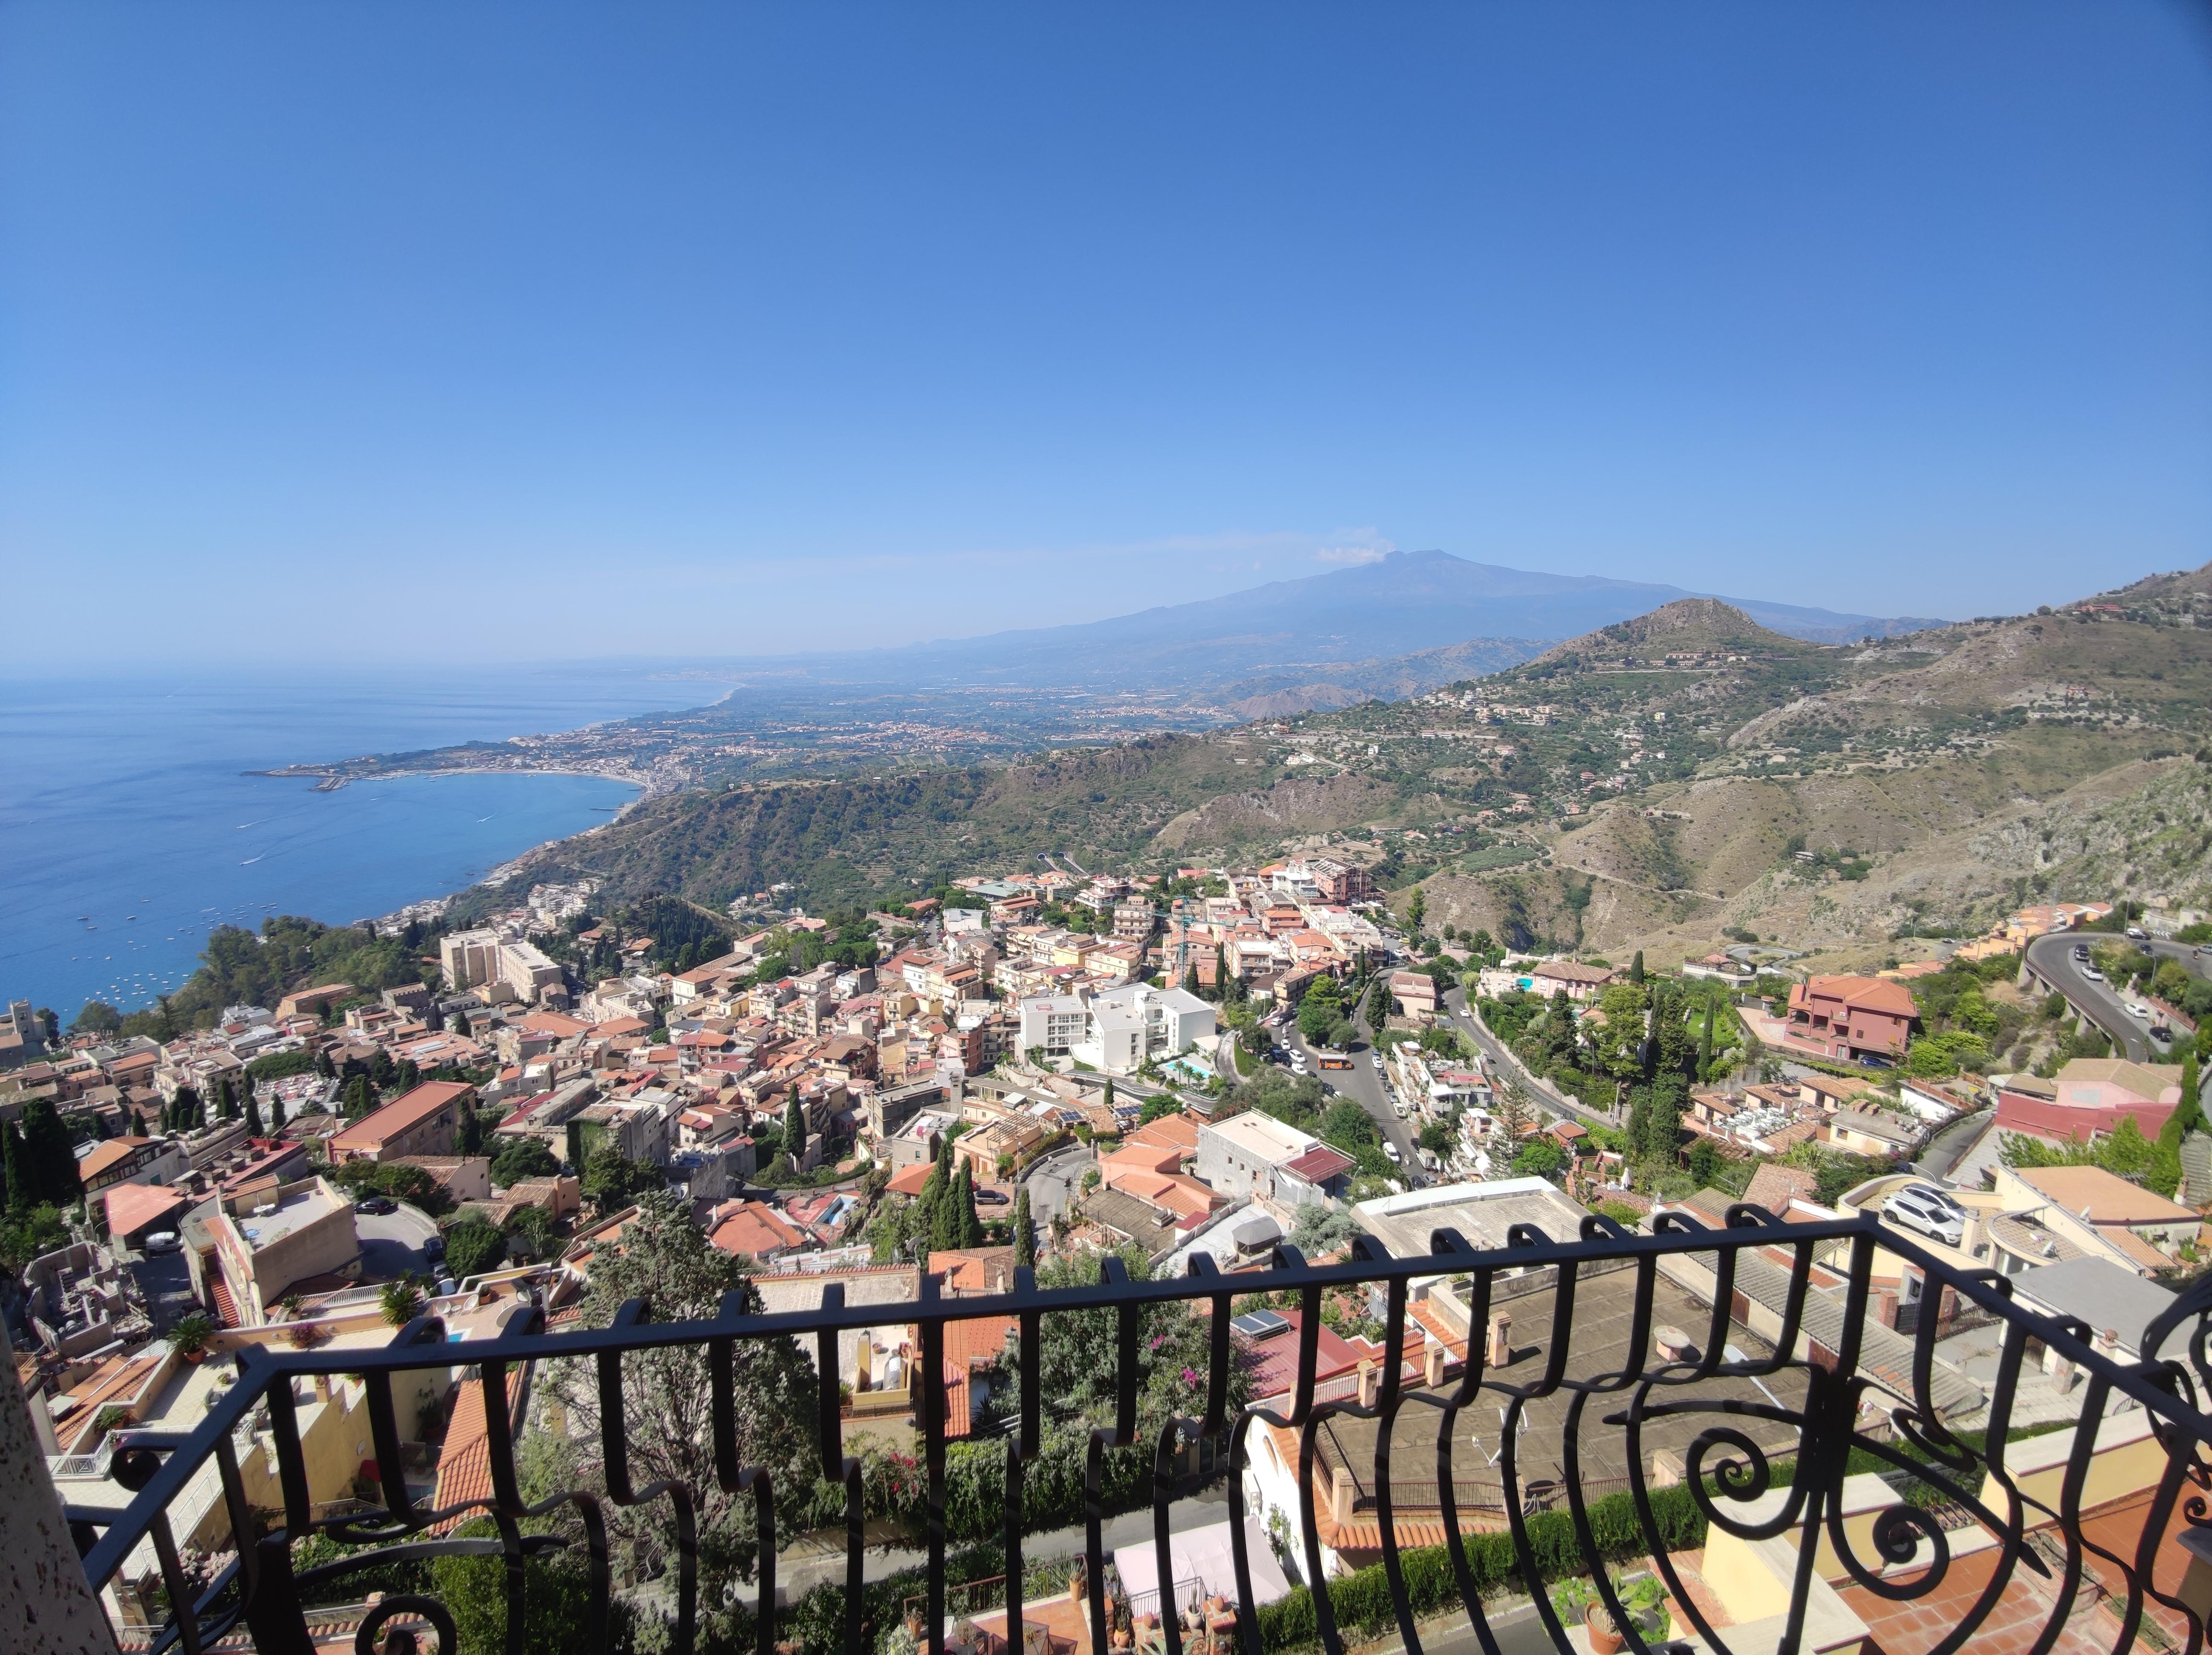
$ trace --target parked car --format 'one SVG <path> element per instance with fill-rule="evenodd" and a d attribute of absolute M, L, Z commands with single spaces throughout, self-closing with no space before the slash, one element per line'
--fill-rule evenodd
<path fill-rule="evenodd" d="M 398 1203 L 388 1197 L 373 1194 L 362 1198 L 354 1204 L 356 1213 L 370 1215 L 385 1215 L 396 1212 Z"/>
<path fill-rule="evenodd" d="M 179 1237 L 175 1231 L 158 1231 L 149 1234 L 145 1238 L 143 1251 L 149 1255 L 178 1252 L 180 1246 Z"/>
<path fill-rule="evenodd" d="M 1891 1196 L 1884 1204 L 1884 1215 L 1893 1223 L 1954 1246 L 1960 1245 L 1964 1237 L 1965 1218 L 1963 1211 L 1936 1191 L 1920 1186 L 1911 1186 Z"/>
<path fill-rule="evenodd" d="M 2140 1002 L 2127 1002 L 2124 1009 L 2130 1016 L 2141 1020 L 2148 1020 L 2150 1014 L 2148 1006 Z"/>
<path fill-rule="evenodd" d="M 1382 1144 L 1383 1152 L 1395 1163 L 1402 1164 L 1403 1155 L 1394 1143 L 1386 1138 Z"/>
<path fill-rule="evenodd" d="M 2081 974 L 2088 980 L 2104 983 L 2106 979 L 2103 973 L 2093 967 L 2084 968 Z"/>
<path fill-rule="evenodd" d="M 2091 958 L 2091 951 L 2087 943 L 2075 943 L 2072 949 L 2072 957 L 2077 961 L 2087 961 Z"/>
<path fill-rule="evenodd" d="M 2161 1046 L 2171 1046 L 2174 1038 L 2172 1030 L 2168 1027 L 2161 1024 L 2152 1027 L 2148 1032 L 2148 1036 L 2150 1040 Z"/>
<path fill-rule="evenodd" d="M 978 1205 L 1000 1205 L 1007 1204 L 1009 1197 L 1001 1191 L 977 1186 L 974 1192 L 975 1199 Z"/>

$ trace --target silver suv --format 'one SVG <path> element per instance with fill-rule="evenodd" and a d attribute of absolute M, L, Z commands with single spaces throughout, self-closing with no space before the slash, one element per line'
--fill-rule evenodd
<path fill-rule="evenodd" d="M 1891 1196 L 1884 1204 L 1884 1215 L 1893 1222 L 1954 1247 L 1963 1241 L 1966 1215 L 1965 1209 L 1948 1195 L 1929 1185 L 1911 1185 Z"/>

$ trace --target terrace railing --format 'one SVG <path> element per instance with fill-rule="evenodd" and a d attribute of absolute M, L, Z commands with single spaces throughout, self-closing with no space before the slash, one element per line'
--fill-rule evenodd
<path fill-rule="evenodd" d="M 2021 1647 L 2053 1648 L 2093 1572 L 2111 1604 L 2114 1651 L 2136 1642 L 2153 1604 L 2199 1649 L 2203 1621 L 2155 1571 L 2167 1533 L 2212 1531 L 2212 1422 L 2201 1409 L 2212 1286 L 2180 1294 L 2141 1347 L 2185 1333 L 2185 1360 L 2130 1362 L 2107 1351 L 2088 1326 L 2029 1313 L 1996 1274 L 1954 1270 L 1870 1218 L 1783 1227 L 1758 1208 L 1736 1206 L 1722 1229 L 1669 1214 L 1646 1236 L 1592 1215 L 1568 1241 L 1518 1226 L 1504 1248 L 1482 1251 L 1443 1229 L 1423 1256 L 1390 1257 L 1370 1238 L 1340 1264 L 1310 1265 L 1286 1245 L 1266 1270 L 1224 1275 L 1202 1257 L 1182 1279 L 1133 1281 L 1109 1258 L 1097 1285 L 1041 1292 L 1025 1270 L 1006 1295 L 943 1300 L 933 1288 L 896 1314 L 917 1325 L 927 1585 L 921 1635 L 940 1655 L 948 1628 L 945 1350 L 949 1324 L 983 1315 L 1018 1319 L 1018 1409 L 1005 1442 L 1004 1577 L 1024 1579 L 1024 1471 L 1042 1447 L 1039 1323 L 1058 1311 L 1113 1312 L 1118 1366 L 1115 1418 L 1089 1435 L 1085 1576 L 1092 1647 L 1109 1647 L 1102 1487 L 1107 1456 L 1150 1457 L 1158 1579 L 1176 1580 L 1169 1517 L 1187 1446 L 1210 1437 L 1226 1460 L 1242 1651 L 1261 1655 L 1263 1623 L 1252 1594 L 1245 1474 L 1255 1421 L 1297 1440 L 1301 1501 L 1293 1550 L 1308 1582 L 1327 1575 L 1316 1492 L 1316 1428 L 1339 1415 L 1376 1422 L 1372 1488 L 1391 1615 L 1409 1655 L 1423 1646 L 1392 1508 L 1392 1445 L 1401 1421 L 1434 1413 L 1436 1458 L 1410 1470 L 1437 1501 L 1455 1595 L 1486 1655 L 1499 1648 L 1462 1530 L 1504 1526 L 1524 1582 L 1542 1579 L 1523 1471 L 1537 1447 L 1524 1416 L 1565 1411 L 1549 1502 L 1569 1513 L 1584 1559 L 1599 1557 L 1589 1489 L 1575 1472 L 1586 1428 L 1621 1445 L 1642 1543 L 1683 1622 L 1713 1652 L 1731 1652 L 1730 1632 L 1685 1580 L 1660 1518 L 1644 1445 L 1665 1421 L 1681 1440 L 1680 1482 L 1712 1535 L 1796 1542 L 1786 1612 L 1759 1649 L 1802 1650 L 1818 1562 L 1886 1603 L 1934 1600 L 1977 1535 L 1973 1587 L 1915 1647 L 1951 1655 L 1987 1627 L 2024 1571 L 2045 1579 L 2048 1615 Z M 737 1355 L 742 1342 L 796 1335 L 834 1374 L 840 1333 L 881 1325 L 884 1306 L 848 1306 L 831 1282 L 817 1312 L 745 1315 L 735 1294 L 715 1319 L 657 1322 L 635 1301 L 605 1328 L 448 1343 L 434 1319 L 420 1319 L 381 1349 L 248 1351 L 240 1377 L 189 1436 L 135 1433 L 116 1455 L 116 1476 L 137 1492 L 122 1513 L 72 1512 L 88 1580 L 97 1593 L 149 1543 L 172 1613 L 139 1646 L 199 1655 L 244 1626 L 261 1655 L 308 1655 L 314 1646 L 302 1598 L 391 1561 L 471 1554 L 505 1559 L 508 1651 L 524 1646 L 523 1560 L 546 1549 L 580 1547 L 588 1565 L 592 1608 L 568 1646 L 605 1648 L 612 1595 L 608 1508 L 663 1503 L 675 1516 L 672 1648 L 690 1655 L 699 1622 L 696 1490 L 675 1482 L 633 1485 L 621 1369 L 626 1354 L 702 1347 L 711 1377 L 714 1475 L 723 1493 L 754 1501 L 760 1542 L 755 1631 L 762 1655 L 775 1640 L 775 1508 L 768 1472 L 738 1461 Z M 1894 1335 L 1881 1377 L 1860 1361 L 1877 1255 L 1885 1248 L 2004 1328 L 2001 1355 L 1977 1433 L 1953 1429 L 1931 1400 L 1936 1318 L 1924 1319 L 1911 1345 L 1910 1384 L 1897 1383 Z M 1407 1389 L 1400 1361 L 1382 1361 L 1372 1402 L 1318 1398 L 1317 1353 L 1326 1294 L 1380 1285 L 1387 1350 L 1405 1349 L 1410 1290 L 1444 1279 L 1471 1310 L 1462 1370 L 1441 1387 Z M 489 1495 L 441 1511 L 419 1504 L 404 1476 L 394 1381 L 432 1367 L 471 1369 L 489 1422 Z M 518 1371 L 534 1361 L 580 1361 L 597 1368 L 602 1481 L 533 1506 L 524 1499 L 508 1420 Z M 295 1415 L 295 1380 L 343 1373 L 364 1383 L 382 1504 L 337 1517 L 314 1514 Z M 1188 1302 L 1211 1324 L 1203 1409 L 1139 1433 L 1139 1314 L 1161 1302 Z M 2013 1414 L 2032 1349 L 2075 1370 L 2082 1422 L 2054 1491 L 2008 1463 Z M 1263 1291 L 1299 1301 L 1296 1382 L 1285 1407 L 1232 1408 L 1234 1301 Z M 2138 1537 L 2118 1548 L 2084 1528 L 2100 1428 L 2139 1409 L 2154 1458 Z M 836 1384 L 818 1385 L 820 1473 L 845 1490 L 844 1655 L 862 1655 L 863 1468 L 847 1451 Z M 1483 1349 L 1493 1285 L 1540 1266 L 1556 1271 L 1544 1360 L 1492 1368 Z M 216 1465 L 238 1548 L 206 1579 L 187 1573 L 167 1513 L 209 1464 Z M 1577 1286 L 1606 1277 L 1617 1294 L 1632 1270 L 1627 1332 L 1597 1373 L 1576 1372 Z M 1753 1249 L 1787 1268 L 1787 1291 L 1756 1356 L 1732 1348 L 1739 1262 Z M 252 1409 L 266 1406 L 283 1510 L 256 1519 L 240 1488 L 234 1434 Z M 364 1615 L 354 1643 L 366 1655 L 390 1628 L 433 1628 L 442 1655 L 459 1655 L 453 1614 L 432 1596 L 396 1592 Z M 1503 1511 L 1464 1514 L 1454 1506 L 1454 1445 L 1478 1426 L 1495 1443 Z M 1698 1271 L 1711 1320 L 1693 1340 L 1655 1322 L 1656 1294 L 1687 1266 Z M 1925 1493 L 1844 1522 L 1843 1486 L 1853 1458 Z M 1591 1585 L 1638 1655 L 1657 1646 L 1601 1567 Z M 368 1549 L 295 1573 L 295 1544 L 317 1532 Z M 1312 1596 L 1311 1629 L 1331 1655 L 1344 1645 L 1329 1592 Z M 581 1539 L 527 1531 L 526 1525 L 564 1504 L 581 1517 Z M 1562 1650 L 1571 1632 L 1539 1588 L 1533 1612 Z M 1019 1591 L 1006 1603 L 1006 1644 L 1024 1648 Z M 1817 1293 L 1828 1309 L 1818 1344 L 1805 1337 L 1807 1308 Z M 1159 1630 L 1166 1655 L 1184 1655 L 1173 1616 Z M 456 1519 L 488 1518 L 495 1533 L 454 1535 Z"/>

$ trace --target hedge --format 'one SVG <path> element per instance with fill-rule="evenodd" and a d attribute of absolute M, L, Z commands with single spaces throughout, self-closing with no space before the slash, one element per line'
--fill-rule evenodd
<path fill-rule="evenodd" d="M 1328 1581 L 1331 1606 L 1340 1632 L 1371 1635 L 1395 1626 L 1386 1569 L 1378 1563 Z M 1416 1617 L 1460 1605 L 1458 1585 L 1447 1547 L 1406 1549 L 1401 1555 L 1409 1605 Z M 1528 1538 L 1541 1583 L 1591 1573 L 1568 1513 L 1549 1511 L 1528 1519 Z M 1615 1562 L 1648 1555 L 1652 1549 L 1637 1514 L 1632 1495 L 1622 1493 L 1600 1498 L 1588 1506 L 1591 1531 L 1602 1561 Z M 1510 1531 L 1468 1534 L 1462 1540 L 1477 1595 L 1488 1598 L 1509 1589 L 1528 1590 L 1519 1578 L 1519 1562 Z M 1285 1597 L 1259 1610 L 1262 1644 L 1272 1651 L 1317 1641 L 1319 1632 L 1311 1591 L 1296 1584 Z M 1688 1488 L 1651 1490 L 1650 1497 L 1662 1545 L 1670 1553 L 1698 1548 L 1705 1542 L 1706 1521 Z M 1778 1481 L 1786 1479 L 1787 1467 L 1778 1469 Z"/>
<path fill-rule="evenodd" d="M 1395 1624 L 1385 1569 L 1378 1564 L 1331 1579 L 1328 1588 L 1340 1630 L 1364 1635 L 1384 1631 Z M 811 1655 L 826 1655 L 842 1647 L 845 1601 L 842 1585 L 825 1583 L 807 1592 L 782 1612 L 783 1635 L 804 1644 Z M 1410 1607 L 1417 1617 L 1460 1605 L 1458 1588 L 1447 1548 L 1408 1548 L 1401 1555 Z M 1630 1494 L 1622 1492 L 1592 1501 L 1588 1513 L 1601 1557 L 1609 1562 L 1643 1557 L 1651 1550 Z M 1569 1513 L 1553 1511 L 1532 1517 L 1527 1525 L 1541 1581 L 1589 1573 Z M 1463 1541 L 1477 1594 L 1487 1598 L 1520 1586 L 1518 1561 L 1510 1532 L 1468 1534 Z M 1318 1640 L 1312 1592 L 1296 1584 L 1285 1597 L 1258 1611 L 1264 1647 L 1279 1651 Z M 1697 1549 L 1705 1541 L 1706 1521 L 1687 1488 L 1652 1490 L 1653 1513 L 1662 1544 L 1670 1552 Z M 927 1593 L 927 1572 L 915 1568 L 866 1585 L 865 1614 L 879 1638 L 899 1623 L 907 1598 Z M 1004 1553 L 994 1543 L 947 1555 L 947 1580 L 952 1585 L 1003 1573 Z M 1146 1461 L 1146 1456 L 1109 1454 L 1106 1464 Z M 1790 1467 L 1776 1467 L 1777 1486 L 1787 1482 Z M 948 1516 L 951 1467 L 948 1462 Z"/>

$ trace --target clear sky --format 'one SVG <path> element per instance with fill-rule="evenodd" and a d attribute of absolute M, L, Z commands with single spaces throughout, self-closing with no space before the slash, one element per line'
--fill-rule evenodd
<path fill-rule="evenodd" d="M 438 658 L 833 647 L 1099 616 L 1319 570 L 1393 546 L 1868 612 L 1959 615 L 2030 607 L 2212 557 L 2212 24 L 2180 0 L 1358 5 L 220 3 L 15 3 L 0 9 L 0 541 L 12 668 L 162 658 Z"/>

